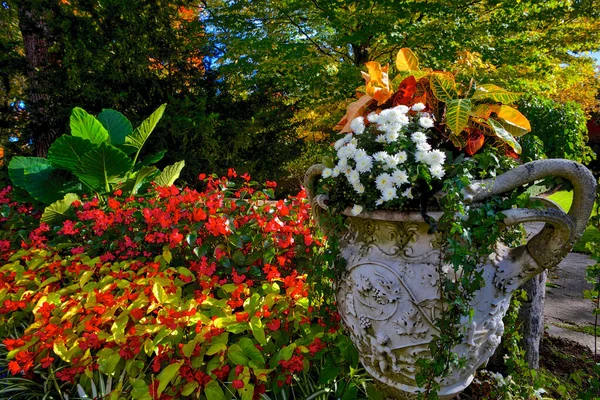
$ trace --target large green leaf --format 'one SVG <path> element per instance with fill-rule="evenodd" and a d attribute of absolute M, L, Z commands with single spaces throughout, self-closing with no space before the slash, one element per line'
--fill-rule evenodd
<path fill-rule="evenodd" d="M 89 140 L 93 143 L 98 144 L 109 141 L 109 136 L 108 132 L 102 124 L 101 122 L 81 108 L 77 107 L 72 110 L 70 118 L 70 127 L 72 136 L 80 137 Z"/>
<path fill-rule="evenodd" d="M 50 204 L 62 198 L 64 194 L 62 191 L 64 187 L 63 183 L 53 174 L 54 168 L 47 159 L 36 157 L 24 157 L 19 156 L 13 157 L 8 167 L 9 177 L 14 185 L 26 191 L 36 200 L 46 204 Z"/>
<path fill-rule="evenodd" d="M 125 153 L 113 146 L 106 143 L 101 143 L 100 146 L 89 151 L 82 157 L 82 164 L 78 166 L 74 172 L 76 176 L 95 190 L 110 190 L 109 184 L 125 181 L 126 176 L 133 166 L 133 162 Z"/>
<path fill-rule="evenodd" d="M 163 150 L 159 152 L 154 154 L 147 157 L 143 160 L 137 163 L 134 167 L 134 171 L 136 171 L 140 169 L 145 166 L 148 166 L 155 163 L 159 161 L 163 158 L 166 153 L 166 150 Z"/>
<path fill-rule="evenodd" d="M 454 135 L 458 135 L 468 126 L 471 109 L 471 101 L 468 99 L 455 99 L 446 103 L 446 125 L 451 131 Z"/>
<path fill-rule="evenodd" d="M 56 140 L 50 147 L 48 151 L 48 159 L 53 166 L 71 171 L 74 171 L 78 165 L 82 165 L 82 158 L 86 152 L 99 146 L 93 143 L 89 140 L 81 137 L 63 135 Z"/>
<path fill-rule="evenodd" d="M 114 145 L 125 143 L 125 137 L 133 132 L 133 128 L 131 122 L 122 114 L 116 110 L 108 109 L 103 109 L 100 113 L 97 118 L 108 132 L 110 139 L 110 143 Z"/>
<path fill-rule="evenodd" d="M 431 76 L 430 81 L 430 86 L 433 93 L 436 98 L 441 101 L 447 103 L 458 97 L 456 86 L 454 79 L 446 74 L 442 74 L 436 73 Z"/>
<path fill-rule="evenodd" d="M 520 154 L 522 150 L 520 144 L 516 140 L 503 126 L 500 122 L 491 118 L 486 121 L 493 129 L 497 137 L 506 143 L 518 154 Z"/>
<path fill-rule="evenodd" d="M 159 186 L 169 186 L 173 185 L 175 181 L 179 176 L 181 171 L 185 165 L 185 161 L 183 160 L 169 166 L 165 167 L 161 174 L 156 178 L 154 182 Z"/>
<path fill-rule="evenodd" d="M 516 101 L 521 97 L 522 93 L 516 93 L 510 92 L 504 89 L 492 84 L 484 84 L 478 86 L 472 98 L 473 99 L 481 100 L 482 99 L 489 99 L 505 104 L 510 104 Z"/>
<path fill-rule="evenodd" d="M 141 186 L 145 183 L 147 179 L 153 176 L 159 170 L 153 166 L 146 166 L 148 167 L 143 167 L 132 176 L 122 185 L 117 188 L 121 189 L 124 192 L 130 195 L 137 194 Z"/>
<path fill-rule="evenodd" d="M 73 202 L 79 198 L 76 194 L 72 193 L 67 193 L 64 198 L 53 203 L 44 209 L 41 219 L 42 222 L 50 223 L 54 223 L 59 222 L 67 218 L 66 212 L 70 207 Z"/>
<path fill-rule="evenodd" d="M 146 141 L 162 117 L 167 104 L 163 104 L 156 110 L 138 127 L 129 135 L 125 139 L 125 144 L 135 147 L 139 151 L 143 146 Z"/>

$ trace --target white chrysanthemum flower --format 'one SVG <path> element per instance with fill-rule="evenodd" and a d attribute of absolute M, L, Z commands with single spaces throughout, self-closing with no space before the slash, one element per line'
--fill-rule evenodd
<path fill-rule="evenodd" d="M 388 156 L 389 156 L 387 152 L 383 151 L 381 151 L 374 154 L 373 155 L 373 159 L 376 161 L 381 162 L 385 162 Z"/>
<path fill-rule="evenodd" d="M 350 184 L 354 185 L 360 182 L 360 179 L 359 172 L 355 170 L 351 170 L 347 175 L 347 178 Z"/>
<path fill-rule="evenodd" d="M 385 138 L 388 143 L 392 143 L 396 142 L 396 141 L 400 135 L 399 131 L 389 131 L 385 134 Z"/>
<path fill-rule="evenodd" d="M 338 162 L 337 166 L 340 172 L 344 171 L 348 165 L 348 159 L 344 157 L 340 157 Z"/>
<path fill-rule="evenodd" d="M 425 109 L 427 107 L 422 103 L 417 103 L 413 105 L 412 108 L 413 111 L 419 112 Z"/>
<path fill-rule="evenodd" d="M 446 156 L 442 151 L 436 149 L 427 153 L 427 155 L 425 161 L 429 166 L 439 165 L 443 164 L 445 162 Z"/>
<path fill-rule="evenodd" d="M 339 176 L 340 172 L 340 168 L 337 166 L 332 169 L 332 177 L 334 177 L 334 178 L 338 176 Z"/>
<path fill-rule="evenodd" d="M 354 154 L 356 151 L 356 145 L 352 143 L 347 143 L 347 144 L 339 149 L 337 154 L 339 158 L 354 158 Z"/>
<path fill-rule="evenodd" d="M 387 142 L 386 135 L 382 134 L 378 135 L 377 135 L 375 139 L 375 142 L 380 143 L 385 143 Z"/>
<path fill-rule="evenodd" d="M 406 152 L 402 151 L 400 151 L 395 155 L 398 157 L 399 163 L 400 164 L 404 163 L 407 159 L 407 155 Z"/>
<path fill-rule="evenodd" d="M 392 177 L 392 182 L 398 187 L 409 182 L 408 177 L 408 176 L 404 170 L 397 170 L 393 172 Z"/>
<path fill-rule="evenodd" d="M 379 198 L 375 203 L 376 206 L 382 205 L 384 201 L 382 198 Z"/>
<path fill-rule="evenodd" d="M 415 197 L 412 194 L 412 188 L 409 187 L 409 188 L 405 190 L 402 194 L 402 196 L 408 198 L 408 199 L 412 199 Z"/>
<path fill-rule="evenodd" d="M 396 188 L 393 186 L 388 186 L 382 190 L 382 194 L 381 199 L 385 201 L 389 201 L 398 198 Z"/>
<path fill-rule="evenodd" d="M 379 115 L 377 113 L 373 112 L 371 112 L 371 113 L 367 115 L 367 120 L 372 123 L 376 123 L 378 120 L 379 119 Z"/>
<path fill-rule="evenodd" d="M 397 166 L 400 162 L 400 158 L 398 154 L 394 154 L 396 155 L 388 155 L 388 156 L 385 161 L 387 165 L 388 168 L 393 168 Z"/>
<path fill-rule="evenodd" d="M 362 212 L 363 208 L 362 206 L 358 205 L 354 205 L 351 210 L 350 213 L 352 216 L 356 216 Z"/>
<path fill-rule="evenodd" d="M 426 129 L 430 128 L 434 126 L 434 122 L 430 117 L 424 116 L 426 117 L 420 117 L 419 119 L 419 123 L 422 127 Z"/>
<path fill-rule="evenodd" d="M 433 178 L 441 179 L 445 174 L 445 171 L 442 165 L 441 164 L 437 164 L 430 167 L 429 170 Z"/>
<path fill-rule="evenodd" d="M 336 151 L 347 143 L 352 139 L 352 134 L 347 134 L 342 138 L 335 142 L 334 147 Z"/>
<path fill-rule="evenodd" d="M 333 169 L 329 168 L 324 168 L 322 172 L 322 177 L 325 178 L 331 177 L 333 173 Z"/>
<path fill-rule="evenodd" d="M 376 186 L 379 190 L 383 192 L 386 188 L 391 187 L 393 184 L 391 175 L 387 173 L 383 173 L 376 177 Z"/>
<path fill-rule="evenodd" d="M 366 156 L 356 158 L 356 170 L 363 173 L 371 171 L 373 163 L 373 160 L 371 156 L 365 155 Z"/>
<path fill-rule="evenodd" d="M 431 149 L 431 145 L 426 142 L 419 142 L 421 143 L 417 143 L 416 146 L 417 150 L 423 152 L 429 152 Z"/>
<path fill-rule="evenodd" d="M 365 129 L 364 121 L 364 117 L 358 117 L 354 119 L 353 119 L 350 125 L 350 129 L 356 134 L 359 135 L 363 133 Z"/>
<path fill-rule="evenodd" d="M 347 176 L 348 176 L 352 173 L 353 169 L 350 165 L 348 165 L 344 168 L 339 171 Z"/>
<path fill-rule="evenodd" d="M 418 162 L 425 162 L 427 156 L 427 152 L 425 151 L 417 151 L 415 154 L 415 161 Z"/>
<path fill-rule="evenodd" d="M 370 157 L 367 152 L 363 149 L 362 148 L 358 148 L 354 153 L 354 156 L 355 160 L 366 157 Z"/>
<path fill-rule="evenodd" d="M 427 141 L 427 137 L 423 132 L 417 131 L 419 132 L 414 132 L 411 136 L 411 140 L 415 143 L 422 143 Z"/>
<path fill-rule="evenodd" d="M 408 113 L 409 109 L 407 106 L 403 105 L 399 105 L 395 107 L 392 109 L 396 110 L 401 113 L 404 114 Z"/>
<path fill-rule="evenodd" d="M 365 191 L 365 186 L 361 183 L 359 182 L 353 185 L 353 189 L 359 194 L 363 194 Z"/>

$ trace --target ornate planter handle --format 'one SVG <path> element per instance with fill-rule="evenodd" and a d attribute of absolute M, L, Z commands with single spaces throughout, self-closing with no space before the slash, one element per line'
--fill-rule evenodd
<path fill-rule="evenodd" d="M 557 208 L 535 209 L 517 209 L 507 210 L 503 212 L 506 216 L 505 223 L 511 225 L 527 222 L 546 222 L 545 227 L 526 244 L 528 251 L 539 267 L 537 272 L 556 266 L 570 251 L 585 229 L 594 204 L 596 189 L 596 183 L 595 179 L 589 170 L 577 162 L 560 159 L 548 159 L 527 163 L 505 173 L 494 179 L 489 179 L 474 183 L 467 187 L 464 192 L 466 202 L 479 202 L 491 196 L 504 193 L 529 183 L 551 176 L 561 177 L 569 180 L 573 185 L 573 201 L 568 214 Z"/>
<path fill-rule="evenodd" d="M 557 208 L 552 202 L 541 199 L 548 208 L 542 209 L 513 209 L 504 211 L 506 226 L 528 222 L 546 222 L 544 228 L 529 241 L 526 246 L 530 255 L 539 267 L 534 271 L 530 271 L 527 275 L 532 276 L 547 268 L 553 268 L 568 254 L 585 229 L 594 204 L 596 188 L 596 181 L 589 170 L 577 162 L 560 159 L 548 159 L 527 163 L 492 179 L 487 179 L 472 184 L 464 190 L 465 203 L 475 203 L 480 202 L 491 196 L 508 192 L 522 186 L 550 176 L 566 178 L 573 184 L 574 190 L 573 202 L 568 214 Z M 315 195 L 315 186 L 325 166 L 320 163 L 309 168 L 305 176 L 305 187 L 317 221 L 321 220 L 322 213 L 327 210 L 327 195 Z M 322 229 L 327 230 L 320 221 Z"/>

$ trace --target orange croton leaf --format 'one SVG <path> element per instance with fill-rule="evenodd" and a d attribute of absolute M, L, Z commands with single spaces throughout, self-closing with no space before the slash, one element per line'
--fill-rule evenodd
<path fill-rule="evenodd" d="M 374 99 L 368 95 L 362 95 L 358 100 L 352 103 L 348 106 L 347 111 L 345 115 L 336 126 L 335 129 L 341 129 L 341 133 L 351 132 L 350 125 L 352 120 L 357 117 L 364 115 L 364 107 Z"/>
<path fill-rule="evenodd" d="M 470 131 L 467 137 L 467 140 L 465 148 L 465 153 L 470 156 L 474 154 L 483 146 L 485 138 L 481 132 L 477 131 L 473 131 L 469 130 Z"/>

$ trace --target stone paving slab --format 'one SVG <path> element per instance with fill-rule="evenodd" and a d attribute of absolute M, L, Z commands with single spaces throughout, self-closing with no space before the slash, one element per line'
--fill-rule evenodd
<path fill-rule="evenodd" d="M 562 337 L 576 341 L 594 350 L 594 336 L 565 328 L 563 324 L 586 326 L 593 326 L 595 319 L 593 313 L 594 305 L 590 300 L 582 298 L 584 291 L 592 289 L 592 285 L 585 281 L 585 268 L 595 262 L 587 254 L 570 253 L 555 269 L 549 272 L 548 279 L 549 284 L 546 288 L 545 311 L 544 310 L 546 330 L 550 335 Z M 600 351 L 600 342 L 597 349 Z"/>

